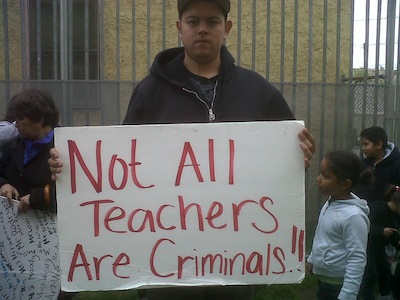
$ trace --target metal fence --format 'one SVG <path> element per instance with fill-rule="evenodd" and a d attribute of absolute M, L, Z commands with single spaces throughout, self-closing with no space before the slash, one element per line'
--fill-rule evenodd
<path fill-rule="evenodd" d="M 226 44 L 236 59 L 236 63 L 260 73 L 282 92 L 298 119 L 303 119 L 317 140 L 317 149 L 312 168 L 307 171 L 306 194 L 307 227 L 312 231 L 322 199 L 318 191 L 315 180 L 318 174 L 319 162 L 326 152 L 333 149 L 345 149 L 358 150 L 358 135 L 363 128 L 374 125 L 384 126 L 391 140 L 400 144 L 399 115 L 400 93 L 396 93 L 400 80 L 397 76 L 400 52 L 399 43 L 399 3 L 395 0 L 308 0 L 263 0 L 232 0 L 231 18 L 235 24 Z M 159 0 L 20 0 L 2 0 L 0 15 L 1 20 L 0 45 L 0 109 L 5 110 L 8 99 L 23 88 L 35 87 L 47 90 L 52 93 L 61 111 L 63 126 L 120 124 L 125 112 L 134 87 L 147 73 L 155 54 L 163 49 L 181 45 L 175 26 L 177 15 L 175 1 Z M 355 61 L 362 55 L 362 65 L 355 67 Z M 364 18 L 357 16 L 361 10 Z"/>

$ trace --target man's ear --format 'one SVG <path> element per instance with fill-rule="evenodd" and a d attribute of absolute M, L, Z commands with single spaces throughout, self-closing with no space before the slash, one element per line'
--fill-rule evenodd
<path fill-rule="evenodd" d="M 176 22 L 176 26 L 179 33 L 180 35 L 181 31 L 181 24 L 180 20 L 177 20 Z"/>
<path fill-rule="evenodd" d="M 379 149 L 383 149 L 383 141 L 378 141 L 376 145 L 376 148 Z"/>
<path fill-rule="evenodd" d="M 341 184 L 343 189 L 346 190 L 350 190 L 350 189 L 352 185 L 352 181 L 349 179 L 345 179 Z"/>
<path fill-rule="evenodd" d="M 225 34 L 224 38 L 226 39 L 229 33 L 232 28 L 233 24 L 232 25 L 232 21 L 228 20 L 225 23 Z"/>

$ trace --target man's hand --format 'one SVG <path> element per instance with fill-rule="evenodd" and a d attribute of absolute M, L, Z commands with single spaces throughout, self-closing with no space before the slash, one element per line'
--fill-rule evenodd
<path fill-rule="evenodd" d="M 9 184 L 4 184 L 4 185 L 0 187 L 0 195 L 6 197 L 8 202 L 10 206 L 13 206 L 13 199 L 17 199 L 16 200 L 19 198 L 19 194 L 16 188 Z"/>
<path fill-rule="evenodd" d="M 315 152 L 315 142 L 314 138 L 311 134 L 307 128 L 303 128 L 301 132 L 298 135 L 299 138 L 301 143 L 300 142 L 300 147 L 302 150 L 304 154 L 304 162 L 305 168 L 309 168 L 311 163 L 312 162 L 310 162 Z"/>
<path fill-rule="evenodd" d="M 59 161 L 59 156 L 57 151 L 55 148 L 51 148 L 49 152 L 50 156 L 49 160 L 48 158 L 48 163 L 50 170 L 52 174 L 52 178 L 51 178 L 54 182 L 56 179 L 56 174 L 61 173 L 63 165 L 61 161 Z"/>
<path fill-rule="evenodd" d="M 20 200 L 19 202 L 18 209 L 18 213 L 23 213 L 27 212 L 30 208 L 30 194 L 28 194 L 18 199 Z"/>

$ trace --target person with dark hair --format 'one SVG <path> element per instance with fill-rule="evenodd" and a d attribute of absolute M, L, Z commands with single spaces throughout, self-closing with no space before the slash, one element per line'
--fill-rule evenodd
<path fill-rule="evenodd" d="M 266 121 L 291 120 L 295 118 L 281 93 L 261 76 L 254 72 L 235 65 L 233 57 L 224 44 L 232 27 L 232 21 L 228 19 L 230 8 L 230 0 L 177 0 L 179 18 L 175 23 L 184 47 L 168 49 L 161 52 L 156 56 L 149 75 L 138 84 L 133 92 L 123 124 L 163 124 L 209 122 Z M 307 168 L 314 152 L 314 139 L 305 127 L 299 134 L 301 147 L 304 153 L 305 164 Z"/>
<path fill-rule="evenodd" d="M 59 112 L 53 101 L 52 97 L 46 92 L 37 90 L 29 89 L 15 95 L 11 101 L 8 110 L 11 115 L 15 117 L 16 122 L 15 126 L 18 131 L 18 136 L 10 141 L 4 148 L 3 156 L 0 160 L 0 194 L 8 199 L 9 203 L 12 204 L 12 199 L 20 199 L 19 211 L 23 212 L 30 208 L 39 209 L 47 209 L 54 212 L 56 208 L 55 201 L 54 183 L 51 180 L 51 172 L 45 167 L 49 156 L 48 150 L 53 146 L 53 129 L 58 124 L 59 116 Z"/>
<path fill-rule="evenodd" d="M 327 154 L 320 164 L 320 174 L 317 179 L 319 189 L 323 195 L 329 195 L 328 199 L 321 209 L 311 251 L 306 264 L 306 272 L 315 275 L 318 279 L 317 300 L 356 300 L 362 280 L 367 259 L 366 250 L 370 223 L 368 218 L 369 210 L 366 200 L 361 199 L 350 191 L 359 184 L 370 184 L 372 180 L 372 173 L 362 165 L 361 161 L 353 152 L 343 151 L 335 151 Z"/>
<path fill-rule="evenodd" d="M 19 211 L 23 212 L 30 208 L 37 209 L 45 209 L 55 212 L 56 208 L 55 192 L 54 190 L 55 184 L 51 180 L 51 172 L 46 168 L 49 155 L 49 150 L 53 145 L 53 129 L 57 126 L 59 118 L 59 112 L 50 94 L 46 92 L 32 89 L 29 89 L 15 95 L 12 99 L 9 106 L 9 113 L 15 117 L 16 123 L 15 125 L 18 130 L 19 135 L 4 146 L 3 155 L 0 160 L 0 194 L 8 199 L 9 203 L 12 204 L 12 199 L 19 199 Z"/>
<path fill-rule="evenodd" d="M 0 159 L 0 195 L 6 197 L 11 206 L 13 203 L 13 199 L 19 200 L 18 205 L 18 212 L 23 213 L 30 209 L 46 210 L 55 213 L 57 207 L 56 203 L 55 182 L 51 180 L 51 174 L 47 162 L 50 156 L 49 151 L 54 145 L 53 134 L 54 136 L 54 128 L 58 125 L 59 119 L 59 111 L 55 104 L 51 95 L 45 91 L 34 89 L 27 89 L 15 95 L 9 103 L 8 112 L 15 120 L 15 126 L 18 131 L 18 135 L 5 144 L 3 155 Z M 76 294 L 60 292 L 59 299 L 69 299 Z"/>
<path fill-rule="evenodd" d="M 374 300 L 375 283 L 378 282 L 380 299 L 391 299 L 391 292 L 393 287 L 394 296 L 399 300 L 400 282 L 398 281 L 392 285 L 392 276 L 391 267 L 397 252 L 400 247 L 400 237 L 399 233 L 400 223 L 400 186 L 389 185 L 383 197 L 383 201 L 377 201 L 370 206 L 371 211 L 369 216 L 371 224 L 367 252 L 368 259 L 360 294 L 364 300 Z"/>
<path fill-rule="evenodd" d="M 360 138 L 361 136 L 362 151 L 364 155 L 363 163 L 373 171 L 375 180 L 372 186 L 368 188 L 361 188 L 357 194 L 366 199 L 368 203 L 372 203 L 381 200 L 386 189 L 389 184 L 396 185 L 400 185 L 400 153 L 398 148 L 392 143 L 388 141 L 388 137 L 384 129 L 380 127 L 375 126 L 364 129 L 361 133 Z"/>

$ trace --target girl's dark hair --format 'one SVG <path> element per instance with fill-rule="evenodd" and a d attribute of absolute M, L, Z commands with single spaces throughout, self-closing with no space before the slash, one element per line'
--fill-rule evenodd
<path fill-rule="evenodd" d="M 21 119 L 27 118 L 31 121 L 37 123 L 43 121 L 43 126 L 49 126 L 53 128 L 57 126 L 59 119 L 59 112 L 50 94 L 44 91 L 33 89 L 27 89 L 15 95 L 11 100 L 9 104 L 8 112 L 15 117 L 16 120 Z"/>
<path fill-rule="evenodd" d="M 375 126 L 364 129 L 361 133 L 360 136 L 361 138 L 365 138 L 372 142 L 375 145 L 379 143 L 379 141 L 382 141 L 383 145 L 383 149 L 386 149 L 388 141 L 388 137 L 384 129 L 380 127 L 376 126 Z"/>
<path fill-rule="evenodd" d="M 331 170 L 337 178 L 341 181 L 348 179 L 352 182 L 352 188 L 360 184 L 367 185 L 371 184 L 373 180 L 373 175 L 372 171 L 368 168 L 364 167 L 359 157 L 353 153 L 349 151 L 332 151 L 325 156 L 325 160 L 327 161 L 329 166 Z"/>
<path fill-rule="evenodd" d="M 388 201 L 386 202 L 393 201 L 396 205 L 400 205 L 400 187 L 398 186 L 392 185 L 388 185 L 388 186 L 383 196 L 384 200 Z"/>

